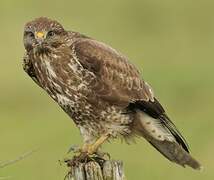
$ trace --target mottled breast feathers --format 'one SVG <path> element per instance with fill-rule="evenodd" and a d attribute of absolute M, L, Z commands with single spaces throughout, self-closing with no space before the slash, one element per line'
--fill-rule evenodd
<path fill-rule="evenodd" d="M 153 93 L 151 87 L 145 82 L 141 79 L 140 74 L 136 67 L 128 62 L 127 58 L 116 51 L 110 47 L 102 43 L 92 39 L 84 38 L 79 38 L 74 42 L 73 47 L 75 50 L 76 55 L 82 66 L 89 71 L 95 74 L 96 78 L 96 83 L 93 84 L 91 88 L 92 88 L 98 97 L 110 103 L 111 104 L 123 106 L 128 106 L 130 102 L 141 101 L 139 100 L 149 101 L 149 100 L 153 101 Z"/>

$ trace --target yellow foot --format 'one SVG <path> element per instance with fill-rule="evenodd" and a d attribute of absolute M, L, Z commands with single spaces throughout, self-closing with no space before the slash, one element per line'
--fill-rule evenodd
<path fill-rule="evenodd" d="M 72 148 L 70 149 L 79 155 L 75 155 L 73 159 L 72 160 L 68 160 L 64 161 L 66 162 L 68 166 L 74 166 L 78 163 L 82 162 L 83 163 L 87 162 L 91 160 L 99 161 L 103 161 L 104 159 L 101 157 L 99 157 L 100 153 L 98 150 L 99 146 L 104 143 L 104 141 L 108 139 L 109 135 L 105 135 L 103 136 L 102 136 L 98 139 L 97 140 L 94 144 L 85 144 L 82 148 L 78 148 L 72 149 Z M 105 152 L 104 155 L 106 155 Z"/>
<path fill-rule="evenodd" d="M 104 135 L 97 139 L 95 143 L 93 144 L 85 144 L 83 147 L 82 151 L 88 153 L 86 154 L 91 155 L 97 152 L 99 147 L 109 138 L 109 135 L 107 134 L 105 135 Z"/>
<path fill-rule="evenodd" d="M 96 153 L 97 150 L 95 146 L 93 145 L 95 144 L 85 144 L 80 151 L 82 152 L 80 153 L 86 153 L 87 155 L 91 155 Z"/>

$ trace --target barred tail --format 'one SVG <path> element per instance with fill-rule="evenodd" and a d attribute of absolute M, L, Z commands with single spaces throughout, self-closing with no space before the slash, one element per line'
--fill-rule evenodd
<path fill-rule="evenodd" d="M 138 135 L 142 136 L 143 137 L 152 145 L 163 155 L 169 160 L 178 164 L 184 167 L 187 165 L 195 169 L 200 170 L 202 167 L 198 161 L 196 160 L 189 154 L 188 149 L 186 142 L 174 125 L 168 118 L 167 116 L 163 117 L 164 116 L 160 117 L 163 119 L 156 119 L 141 111 L 137 111 L 136 114 L 136 118 L 134 124 L 134 128 Z"/>
<path fill-rule="evenodd" d="M 196 160 L 187 152 L 177 143 L 176 142 L 164 141 L 163 142 L 152 139 L 154 140 L 149 140 L 149 143 L 153 145 L 156 149 L 168 159 L 171 161 L 176 163 L 184 167 L 187 165 L 193 168 L 193 169 L 200 170 L 202 169 L 202 167 L 198 161 Z"/>

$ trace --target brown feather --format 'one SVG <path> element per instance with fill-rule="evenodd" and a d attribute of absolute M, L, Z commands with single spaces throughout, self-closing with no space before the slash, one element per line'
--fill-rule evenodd
<path fill-rule="evenodd" d="M 80 38 L 75 41 L 73 45 L 75 49 L 76 54 L 82 66 L 89 71 L 96 75 L 96 84 L 91 84 L 92 88 L 98 97 L 112 104 L 116 105 L 127 106 L 130 102 L 134 102 L 138 100 L 142 100 L 146 101 L 150 100 L 153 101 L 153 94 L 150 86 L 140 78 L 140 74 L 136 67 L 130 63 L 129 63 L 127 58 L 115 50 L 108 46 L 98 41 L 86 38 Z"/>

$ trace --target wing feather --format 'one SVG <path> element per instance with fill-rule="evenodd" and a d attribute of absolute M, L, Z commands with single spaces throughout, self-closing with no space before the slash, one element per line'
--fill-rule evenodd
<path fill-rule="evenodd" d="M 111 104 L 119 105 L 124 106 L 128 106 L 130 102 L 134 102 L 139 100 L 148 101 L 153 101 L 153 95 L 151 87 L 140 77 L 140 73 L 134 65 L 129 63 L 127 58 L 115 50 L 105 44 L 92 39 L 87 38 L 83 37 L 84 38 L 78 38 L 72 45 L 75 50 L 76 55 L 79 61 L 83 67 L 94 74 L 96 78 L 96 83 L 91 84 L 91 88 L 98 97 Z"/>

